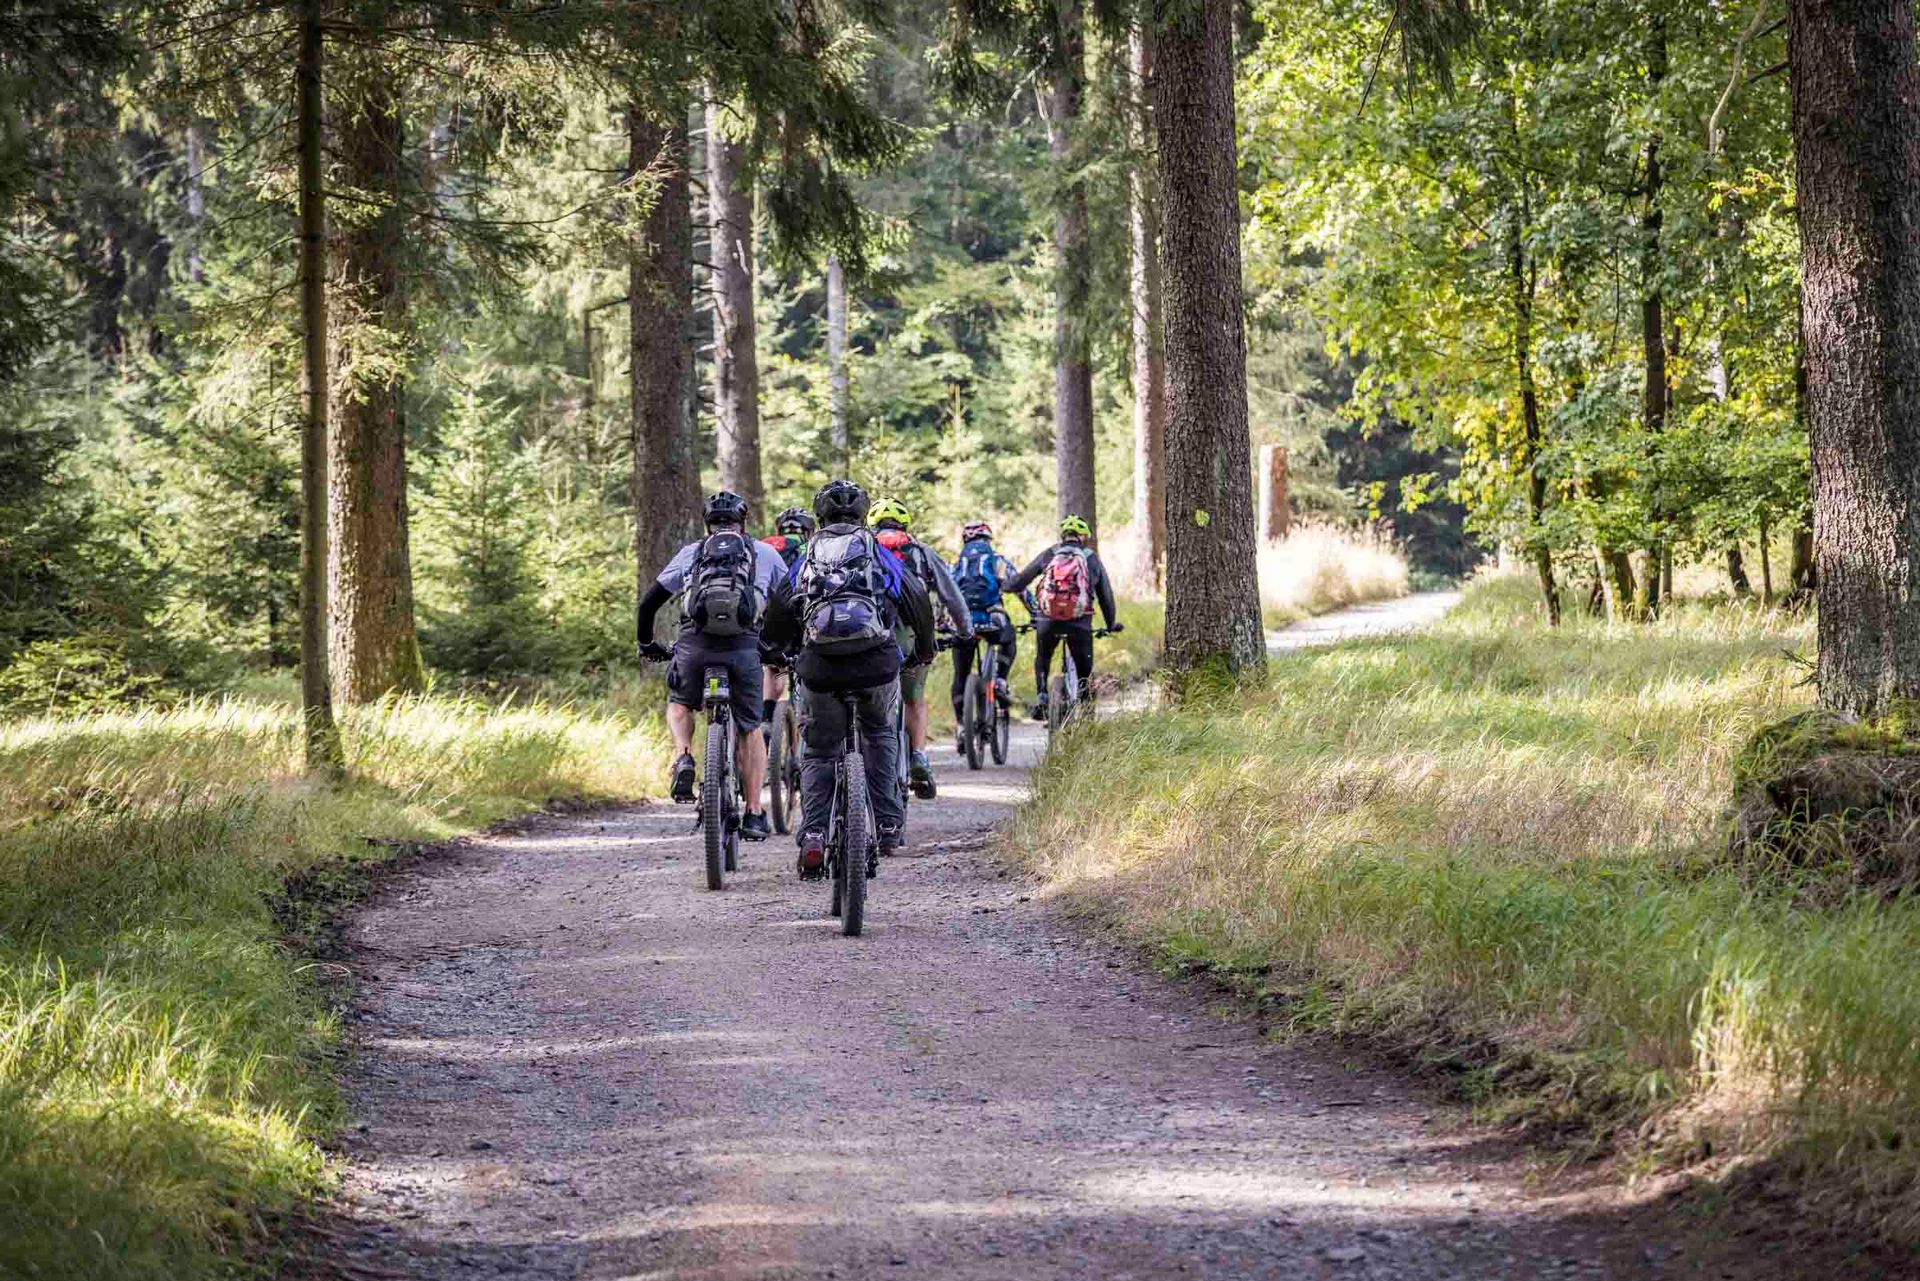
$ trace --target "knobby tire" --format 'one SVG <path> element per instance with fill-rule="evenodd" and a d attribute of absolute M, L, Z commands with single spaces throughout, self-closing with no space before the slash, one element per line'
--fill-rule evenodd
<path fill-rule="evenodd" d="M 723 889 L 727 857 L 726 787 L 727 779 L 728 725 L 717 719 L 708 726 L 700 809 L 704 836 L 707 888 L 715 891 Z"/>
<path fill-rule="evenodd" d="M 986 723 L 986 695 L 976 671 L 968 676 L 963 697 L 963 736 L 967 763 L 970 770 L 982 769 L 982 747 L 991 729 Z"/>
<path fill-rule="evenodd" d="M 868 880 L 869 847 L 874 838 L 873 818 L 862 756 L 856 752 L 842 757 L 839 767 L 843 772 L 841 783 L 846 802 L 843 851 L 841 860 L 843 933 L 849 937 L 858 937 L 862 932 Z"/>

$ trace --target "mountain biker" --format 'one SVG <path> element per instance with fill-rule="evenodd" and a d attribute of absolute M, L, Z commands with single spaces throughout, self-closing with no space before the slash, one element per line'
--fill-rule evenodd
<path fill-rule="evenodd" d="M 923 584 L 882 548 L 866 524 L 870 499 L 860 487 L 842 478 L 828 482 L 816 495 L 814 509 L 822 525 L 791 573 L 776 585 L 769 603 L 764 639 L 769 646 L 799 653 L 795 664 L 802 731 L 802 818 L 797 835 L 801 876 L 823 875 L 826 829 L 834 787 L 834 767 L 848 729 L 841 695 L 851 693 L 882 855 L 890 854 L 902 844 L 905 802 L 898 790 L 898 737 L 896 731 L 902 662 L 929 663 L 936 651 L 931 603 Z M 896 636 L 908 635 L 913 649 L 904 655 Z"/>
<path fill-rule="evenodd" d="M 1038 581 L 1036 596 L 1040 608 L 1036 618 L 1036 680 L 1038 697 L 1029 714 L 1036 720 L 1044 720 L 1047 714 L 1049 673 L 1055 648 L 1064 642 L 1080 675 L 1080 700 L 1091 703 L 1094 648 L 1092 618 L 1097 603 L 1110 633 L 1124 630 L 1116 618 L 1116 606 L 1109 577 L 1096 552 L 1087 544 L 1093 533 L 1087 520 L 1071 513 L 1060 522 L 1061 541 L 1034 558 L 1007 586 L 1007 590 L 1020 594 Z"/>
<path fill-rule="evenodd" d="M 1008 699 L 1007 681 L 1017 656 L 1017 632 L 1005 608 L 1003 596 L 1017 572 L 1014 564 L 994 550 L 992 526 L 983 521 L 972 521 L 962 526 L 962 550 L 952 569 L 953 578 L 969 608 L 975 638 L 956 642 L 953 648 L 953 675 L 951 695 L 956 721 L 956 735 L 964 734 L 964 697 L 967 680 L 974 668 L 978 642 L 996 646 L 995 667 L 996 697 L 1004 704 Z M 1030 616 L 1037 618 L 1038 608 L 1030 592 L 1020 594 Z"/>
<path fill-rule="evenodd" d="M 760 799 L 766 761 L 766 742 L 759 733 L 762 666 L 759 647 L 767 601 L 786 566 L 775 549 L 746 537 L 747 504 L 740 496 L 724 490 L 708 496 L 702 508 L 707 535 L 680 548 L 640 601 L 637 612 L 637 638 L 641 657 L 668 663 L 668 724 L 677 753 L 672 775 L 672 797 L 678 804 L 694 801 L 695 765 L 691 750 L 696 712 L 701 707 L 705 668 L 716 665 L 728 669 L 732 714 L 738 738 L 736 757 L 747 805 L 740 836 L 751 841 L 766 840 L 772 831 Z M 661 607 L 676 596 L 684 596 L 681 630 L 671 650 L 654 641 L 654 623 Z"/>
<path fill-rule="evenodd" d="M 783 573 L 790 573 L 817 527 L 817 522 L 811 513 L 799 507 L 791 507 L 782 511 L 775 519 L 775 533 L 762 538 L 761 542 L 773 548 L 781 557 L 785 566 Z M 775 660 L 766 662 L 763 667 L 762 730 L 770 744 L 772 734 L 774 709 L 786 691 L 786 675 L 776 655 Z"/>
<path fill-rule="evenodd" d="M 943 559 L 911 534 L 912 512 L 901 502 L 883 498 L 873 503 L 869 519 L 881 544 L 894 552 L 932 594 L 937 596 L 959 640 L 971 640 L 973 633 L 971 613 Z M 929 714 L 926 696 L 928 666 L 916 663 L 901 671 L 901 682 L 905 724 L 911 749 L 909 779 L 916 796 L 931 800 L 936 794 L 932 769 L 925 753 Z"/>

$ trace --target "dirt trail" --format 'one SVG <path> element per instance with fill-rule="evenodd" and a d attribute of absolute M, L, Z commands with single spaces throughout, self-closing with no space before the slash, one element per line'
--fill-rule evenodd
<path fill-rule="evenodd" d="M 1789 1255 L 1727 1268 L 1697 1241 L 1654 1237 L 1591 1200 L 1531 1197 L 1512 1159 L 1391 1071 L 1345 1065 L 1335 1050 L 1271 1043 L 1254 1026 L 1214 1015 L 1204 989 L 1170 983 L 1055 914 L 985 854 L 991 829 L 1019 799 L 1041 738 L 1022 726 L 1013 767 L 969 774 L 947 746 L 937 757 L 943 797 L 912 809 L 910 847 L 876 881 L 866 938 L 844 940 L 825 916 L 826 888 L 797 881 L 786 841 L 747 847 L 744 870 L 721 894 L 704 891 L 689 811 L 664 804 L 593 816 L 544 818 L 519 834 L 468 842 L 391 886 L 351 927 L 357 994 L 345 1187 L 324 1250 L 339 1275 L 438 1278 L 1144 1278 L 1392 1278 L 1798 1276 Z"/>

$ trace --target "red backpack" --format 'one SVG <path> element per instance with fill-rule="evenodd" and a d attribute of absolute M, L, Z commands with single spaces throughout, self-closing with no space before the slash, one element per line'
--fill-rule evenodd
<path fill-rule="evenodd" d="M 1043 614 L 1053 621 L 1072 621 L 1089 617 L 1094 608 L 1090 554 L 1086 548 L 1070 544 L 1062 544 L 1056 548 L 1038 586 L 1037 599 Z"/>

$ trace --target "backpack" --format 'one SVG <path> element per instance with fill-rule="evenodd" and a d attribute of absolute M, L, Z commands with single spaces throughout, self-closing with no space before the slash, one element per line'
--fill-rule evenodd
<path fill-rule="evenodd" d="M 1090 553 L 1087 549 L 1069 544 L 1062 544 L 1056 548 L 1039 584 L 1037 598 L 1042 613 L 1053 621 L 1073 621 L 1091 616 L 1094 607 Z"/>
<path fill-rule="evenodd" d="M 843 533 L 817 535 L 797 568 L 796 586 L 801 608 L 803 644 L 823 655 L 857 655 L 894 642 L 894 624 L 885 599 L 898 588 L 900 569 L 892 557 L 883 557 L 873 535 L 862 528 Z"/>
<path fill-rule="evenodd" d="M 759 541 L 771 547 L 780 554 L 786 567 L 790 571 L 805 549 L 805 544 L 800 540 L 784 534 L 775 534 L 764 537 Z"/>
<path fill-rule="evenodd" d="M 1003 589 L 997 566 L 1000 558 L 990 545 L 981 539 L 966 545 L 955 568 L 955 578 L 962 596 L 973 613 L 979 617 L 1001 606 Z"/>
<path fill-rule="evenodd" d="M 755 579 L 755 553 L 752 542 L 742 533 L 722 532 L 709 535 L 701 541 L 687 576 L 685 607 L 687 615 L 701 632 L 714 637 L 733 637 L 752 633 L 759 625 L 760 601 Z"/>

